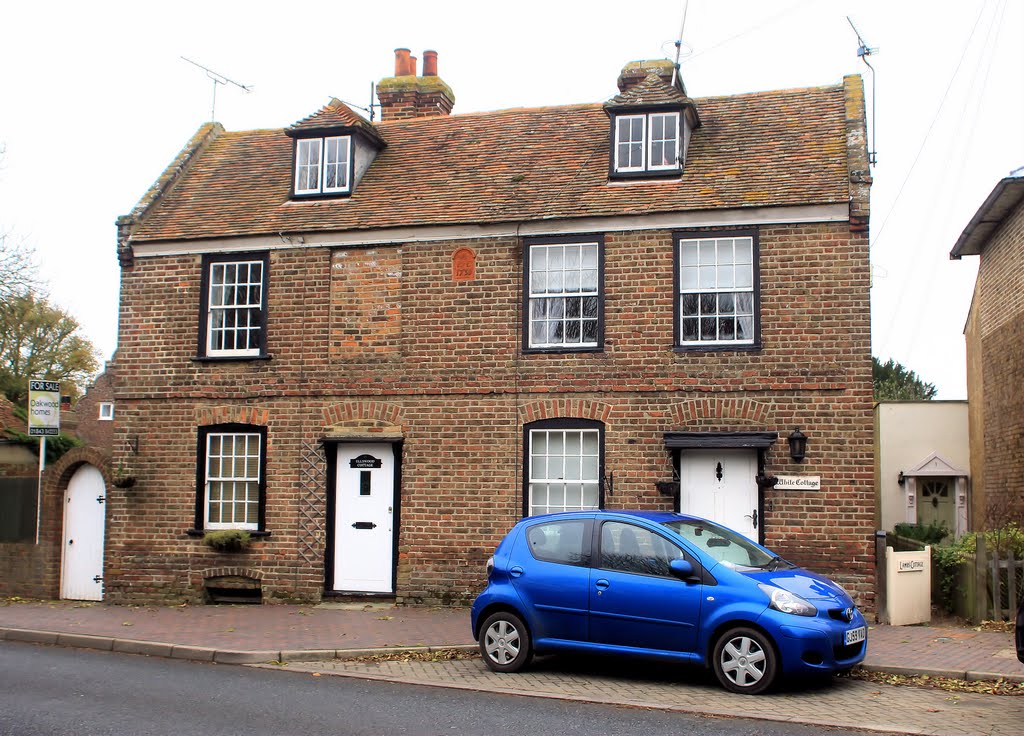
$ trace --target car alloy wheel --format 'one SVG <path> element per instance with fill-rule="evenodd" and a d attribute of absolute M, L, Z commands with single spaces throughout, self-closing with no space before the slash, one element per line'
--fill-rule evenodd
<path fill-rule="evenodd" d="M 484 661 L 491 670 L 498 672 L 515 672 L 523 668 L 532 658 L 530 635 L 521 619 L 512 613 L 502 611 L 491 615 L 485 621 L 480 631 L 479 644 Z"/>
<path fill-rule="evenodd" d="M 761 693 L 772 685 L 777 672 L 777 658 L 771 642 L 759 631 L 748 628 L 734 628 L 724 633 L 719 639 L 715 647 L 713 664 L 716 676 L 723 687 L 733 692 L 751 694 Z"/>

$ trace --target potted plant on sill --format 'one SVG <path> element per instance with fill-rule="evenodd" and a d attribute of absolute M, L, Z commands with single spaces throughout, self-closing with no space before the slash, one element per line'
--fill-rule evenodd
<path fill-rule="evenodd" d="M 204 542 L 210 547 L 217 551 L 224 552 L 239 552 L 245 550 L 250 546 L 252 539 L 249 531 L 234 529 L 226 529 L 222 530 L 213 530 L 205 532 L 204 537 Z"/>

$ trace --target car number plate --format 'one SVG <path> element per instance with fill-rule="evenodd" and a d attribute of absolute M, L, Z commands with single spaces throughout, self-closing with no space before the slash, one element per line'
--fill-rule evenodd
<path fill-rule="evenodd" d="M 855 644 L 864 641 L 866 637 L 866 627 L 857 627 L 859 628 L 852 629 L 845 632 L 845 644 L 848 645 Z"/>

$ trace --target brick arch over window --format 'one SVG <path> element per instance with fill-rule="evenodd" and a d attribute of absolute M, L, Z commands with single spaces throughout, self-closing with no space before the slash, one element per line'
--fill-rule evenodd
<path fill-rule="evenodd" d="M 265 426 L 269 425 L 269 410 L 250 406 L 223 405 L 214 407 L 200 407 L 196 409 L 196 423 L 200 426 L 238 424 Z"/>
<path fill-rule="evenodd" d="M 200 571 L 198 574 L 201 580 L 218 577 L 238 577 L 249 578 L 261 581 L 265 579 L 265 572 L 258 569 L 239 567 L 219 567 L 217 568 L 210 568 Z"/>
<path fill-rule="evenodd" d="M 519 407 L 520 420 L 522 424 L 526 424 L 547 419 L 566 418 L 587 419 L 607 423 L 612 411 L 611 406 L 603 402 L 584 399 L 559 399 L 557 400 L 540 400 L 528 403 Z"/>
<path fill-rule="evenodd" d="M 707 430 L 730 428 L 738 426 L 763 427 L 771 424 L 771 404 L 742 398 L 712 398 L 693 399 L 675 404 L 672 408 L 672 417 L 674 426 L 698 427 Z"/>
<path fill-rule="evenodd" d="M 402 435 L 403 408 L 393 403 L 374 401 L 356 401 L 354 402 L 342 402 L 330 405 L 323 409 L 324 426 L 332 433 L 359 431 L 369 431 L 375 433 Z"/>

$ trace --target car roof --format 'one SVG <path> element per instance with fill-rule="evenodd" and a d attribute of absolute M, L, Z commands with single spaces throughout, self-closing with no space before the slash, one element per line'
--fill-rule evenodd
<path fill-rule="evenodd" d="M 544 518 L 592 518 L 623 518 L 621 517 L 639 519 L 654 523 L 663 523 L 671 521 L 697 519 L 703 521 L 703 519 L 675 512 L 632 509 L 604 509 L 600 510 L 561 512 L 528 517 L 522 520 L 521 523 Z"/>

